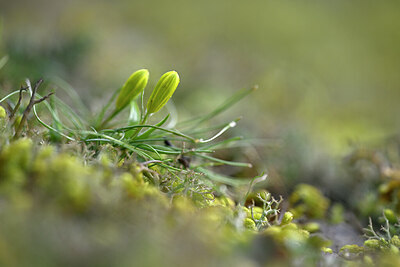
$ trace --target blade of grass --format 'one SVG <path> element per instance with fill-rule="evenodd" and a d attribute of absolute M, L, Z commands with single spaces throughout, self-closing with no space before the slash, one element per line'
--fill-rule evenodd
<path fill-rule="evenodd" d="M 79 111 L 83 112 L 85 117 L 89 115 L 91 113 L 90 112 L 87 107 L 82 101 L 80 97 L 70 84 L 68 83 L 64 80 L 59 77 L 55 76 L 53 76 L 52 78 L 51 76 L 51 81 L 55 84 L 59 86 L 59 88 L 65 91 L 73 102 L 76 107 Z"/>
<path fill-rule="evenodd" d="M 207 143 L 213 140 L 214 140 L 220 136 L 225 132 L 231 128 L 235 127 L 237 125 L 237 121 L 241 119 L 239 118 L 233 121 L 228 124 L 216 134 L 212 137 L 206 140 L 201 139 L 200 138 L 199 143 Z"/>
<path fill-rule="evenodd" d="M 20 93 L 18 92 L 21 90 L 17 90 L 15 91 L 10 93 L 1 99 L 0 98 L 0 103 L 6 100 L 12 96 Z"/>
<path fill-rule="evenodd" d="M 78 132 L 82 135 L 95 136 L 102 137 L 100 138 L 105 139 L 115 144 L 134 152 L 139 155 L 143 158 L 147 160 L 155 160 L 155 159 L 146 153 L 137 149 L 134 147 L 122 141 L 107 135 L 100 133 L 92 131 L 80 131 Z M 86 141 L 84 138 L 82 141 Z"/>
<path fill-rule="evenodd" d="M 195 143 L 199 142 L 199 140 L 194 138 L 175 130 L 166 129 L 161 127 L 159 127 L 152 125 L 132 125 L 134 126 L 130 126 L 112 129 L 106 129 L 101 132 L 116 132 L 127 131 L 136 128 L 154 128 L 171 134 L 182 137 Z"/>
<path fill-rule="evenodd" d="M 252 87 L 254 88 L 248 89 L 243 89 L 238 91 L 219 106 L 215 109 L 209 113 L 203 116 L 199 117 L 198 118 L 189 120 L 179 123 L 179 125 L 183 125 L 192 124 L 198 125 L 213 118 L 228 109 L 232 106 L 257 89 L 257 86 Z"/>
<path fill-rule="evenodd" d="M 136 138 L 135 137 L 136 141 L 138 139 L 143 139 L 148 137 L 157 129 L 155 128 L 151 128 L 149 129 L 142 134 L 140 135 Z M 156 127 L 160 127 L 165 124 L 165 123 L 168 119 L 170 117 L 169 113 L 165 118 L 160 121 L 159 123 L 155 124 Z M 133 130 L 132 133 L 133 135 Z"/>
<path fill-rule="evenodd" d="M 236 179 L 222 175 L 216 173 L 204 168 L 198 167 L 200 168 L 196 168 L 197 171 L 202 173 L 208 177 L 211 180 L 215 182 L 233 186 L 236 187 L 245 185 L 249 184 L 250 179 L 248 178 L 238 178 Z"/>
<path fill-rule="evenodd" d="M 0 69 L 4 67 L 4 66 L 7 62 L 9 58 L 8 55 L 3 56 L 0 60 Z"/>
<path fill-rule="evenodd" d="M 234 143 L 236 144 L 237 142 L 242 140 L 242 137 L 238 136 L 240 137 L 234 137 L 221 141 L 217 143 L 205 146 L 201 146 L 201 148 L 206 149 L 222 149 L 227 148 L 230 144 Z"/>
<path fill-rule="evenodd" d="M 259 182 L 264 181 L 267 177 L 267 175 L 263 173 L 262 174 L 251 179 L 247 192 L 241 202 L 240 201 L 241 206 L 244 206 L 247 199 L 252 190 L 254 185 Z"/>
<path fill-rule="evenodd" d="M 45 123 L 46 122 L 42 121 L 38 115 L 36 110 L 36 106 L 34 105 L 32 109 L 34 115 L 40 124 L 48 129 L 53 131 L 57 133 L 62 136 L 71 141 L 76 141 L 75 139 L 67 135 Z M 31 85 L 29 80 L 27 80 L 27 84 L 30 89 L 29 92 L 32 93 Z M 44 101 L 45 104 L 49 109 L 51 113 L 51 108 L 49 103 L 46 101 Z M 39 95 L 36 96 L 40 97 Z"/>
<path fill-rule="evenodd" d="M 246 167 L 251 168 L 252 166 L 253 165 L 249 163 L 237 162 L 228 161 L 220 159 L 210 156 L 201 154 L 197 154 L 197 156 L 211 161 L 221 163 L 227 165 L 239 167 Z"/>
<path fill-rule="evenodd" d="M 100 111 L 99 115 L 95 121 L 96 128 L 100 127 L 100 125 L 105 124 L 107 120 L 110 121 L 113 116 L 113 114 L 110 115 L 106 120 L 106 121 L 103 121 L 106 111 L 109 110 L 110 107 L 113 102 L 121 90 L 122 88 L 121 86 L 119 89 L 115 91 L 109 100 L 106 104 Z M 120 111 L 116 111 L 113 113 L 117 113 Z"/>

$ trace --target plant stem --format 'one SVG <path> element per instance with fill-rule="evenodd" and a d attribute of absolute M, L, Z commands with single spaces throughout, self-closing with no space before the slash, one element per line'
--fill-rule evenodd
<path fill-rule="evenodd" d="M 97 130 L 103 129 L 109 121 L 113 119 L 121 110 L 116 110 L 108 116 L 97 128 L 98 128 Z"/>
<path fill-rule="evenodd" d="M 150 114 L 147 112 L 146 112 L 144 117 L 143 118 L 140 123 L 140 125 L 144 125 L 146 122 Z M 137 137 L 137 136 L 143 127 L 139 127 L 141 128 L 138 128 L 130 138 L 133 139 L 136 137 Z"/>

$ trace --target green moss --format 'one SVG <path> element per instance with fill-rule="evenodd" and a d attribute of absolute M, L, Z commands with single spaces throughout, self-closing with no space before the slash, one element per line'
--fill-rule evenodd
<path fill-rule="evenodd" d="M 336 224 L 338 224 L 344 221 L 344 209 L 343 205 L 342 205 L 338 203 L 334 203 L 336 204 L 332 205 L 331 209 L 330 213 L 331 211 L 330 219 L 331 223 Z"/>
<path fill-rule="evenodd" d="M 285 225 L 290 223 L 291 222 L 292 222 L 294 216 L 293 215 L 291 212 L 285 212 L 285 213 L 282 219 L 281 224 L 281 225 Z"/>
<path fill-rule="evenodd" d="M 244 223 L 243 224 L 246 229 L 257 231 L 257 228 L 255 223 L 254 220 L 253 220 L 249 218 L 245 218 L 244 221 Z"/>
<path fill-rule="evenodd" d="M 291 212 L 293 213 L 295 218 L 303 216 L 308 216 L 306 217 L 320 219 L 324 218 L 327 211 L 329 207 L 330 203 L 329 199 L 325 198 L 320 191 L 316 188 L 310 185 L 304 184 L 299 184 L 296 188 L 290 197 L 290 202 L 292 206 Z"/>
<path fill-rule="evenodd" d="M 331 248 L 323 247 L 322 246 L 321 251 L 328 254 L 332 254 L 333 252 L 333 250 Z"/>
<path fill-rule="evenodd" d="M 0 119 L 5 119 L 6 117 L 6 113 L 5 109 L 1 106 L 0 107 Z"/>
<path fill-rule="evenodd" d="M 311 222 L 306 224 L 302 227 L 306 230 L 311 233 L 314 233 L 320 231 L 320 225 L 318 223 L 314 222 Z"/>
<path fill-rule="evenodd" d="M 370 239 L 372 240 L 368 240 L 364 241 L 364 247 L 366 251 L 377 250 L 379 250 L 381 247 L 381 243 L 380 241 L 375 239 Z"/>
<path fill-rule="evenodd" d="M 33 153 L 32 140 L 24 138 L 13 142 L 10 144 L 4 147 L 0 153 L 0 190 L 4 192 L 8 191 L 23 185 L 27 182 L 28 174 L 32 161 Z"/>
<path fill-rule="evenodd" d="M 357 245 L 345 245 L 340 249 L 339 254 L 340 255 L 345 258 L 348 259 L 354 259 L 359 258 L 363 255 L 364 251 L 364 248 Z"/>

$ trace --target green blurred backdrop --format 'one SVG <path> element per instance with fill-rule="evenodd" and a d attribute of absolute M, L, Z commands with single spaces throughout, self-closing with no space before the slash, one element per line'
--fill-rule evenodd
<path fill-rule="evenodd" d="M 343 0 L 329 1 L 270 1 L 266 0 L 192 1 L 177 0 L 171 1 L 152 0 L 146 1 L 54 1 L 50 0 L 28 1 L 2 1 L 0 6 L 3 28 L 1 54 L 9 54 L 9 60 L 0 73 L 0 78 L 4 88 L 16 86 L 26 77 L 59 77 L 69 82 L 88 102 L 103 98 L 121 85 L 134 70 L 145 67 L 151 71 L 153 84 L 163 72 L 174 69 L 180 73 L 182 82 L 173 100 L 183 114 L 194 114 L 206 111 L 224 99 L 233 91 L 258 84 L 260 89 L 225 117 L 232 118 L 243 113 L 245 118 L 242 129 L 249 129 L 249 135 L 265 137 L 300 132 L 315 140 L 325 149 L 335 152 L 342 151 L 349 140 L 372 141 L 398 132 L 400 125 L 398 117 L 400 109 L 400 1 Z"/>

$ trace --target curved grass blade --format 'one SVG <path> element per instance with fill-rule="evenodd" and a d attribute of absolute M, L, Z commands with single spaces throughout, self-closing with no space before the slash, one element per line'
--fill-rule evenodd
<path fill-rule="evenodd" d="M 155 128 L 151 128 L 149 129 L 142 134 L 140 135 L 136 138 L 134 139 L 143 139 L 148 137 L 157 129 Z M 160 121 L 159 123 L 155 124 L 156 127 L 160 127 L 165 124 L 165 123 L 168 119 L 170 117 L 169 113 L 165 118 Z M 132 133 L 133 135 L 133 130 Z"/>
<path fill-rule="evenodd" d="M 228 147 L 232 147 L 231 145 L 232 143 L 236 144 L 238 141 L 242 141 L 243 140 L 242 137 L 238 136 L 239 137 L 234 137 L 221 141 L 217 143 L 205 146 L 202 146 L 203 149 L 223 149 Z"/>
<path fill-rule="evenodd" d="M 248 185 L 251 180 L 252 179 L 246 178 L 233 178 L 218 174 L 207 169 L 200 167 L 196 167 L 195 170 L 202 173 L 214 182 L 220 183 L 237 187 L 245 185 Z"/>
<path fill-rule="evenodd" d="M 75 139 L 65 134 L 42 121 L 38 115 L 36 110 L 36 106 L 34 105 L 32 109 L 34 115 L 40 124 L 48 129 L 57 133 L 62 136 L 71 141 L 76 141 Z M 50 104 L 46 102 L 48 101 L 44 101 L 45 105 L 51 110 Z M 28 86 L 30 87 L 30 82 Z M 39 97 L 40 97 L 38 94 L 36 95 Z"/>
<path fill-rule="evenodd" d="M 259 87 L 255 86 L 253 88 L 249 89 L 244 89 L 240 90 L 234 94 L 214 110 L 207 114 L 194 119 L 189 120 L 179 123 L 179 125 L 188 125 L 193 124 L 198 125 L 207 121 L 218 115 L 228 109 L 235 104 L 254 91 Z"/>
<path fill-rule="evenodd" d="M 16 91 L 10 93 L 1 99 L 0 98 L 0 103 L 6 100 L 12 96 L 18 94 L 19 94 L 20 90 L 16 90 Z"/>
<path fill-rule="evenodd" d="M 134 147 L 122 141 L 107 135 L 100 133 L 92 131 L 80 131 L 80 134 L 84 135 L 93 136 L 97 136 L 107 140 L 112 143 L 116 144 L 133 152 L 134 152 L 143 158 L 147 160 L 155 160 L 155 159 L 146 153 L 137 149 Z M 86 141 L 85 139 L 82 141 Z"/>
<path fill-rule="evenodd" d="M 8 55 L 3 56 L 0 60 L 0 69 L 4 67 L 4 66 L 7 62 L 9 58 Z"/>
<path fill-rule="evenodd" d="M 200 154 L 196 155 L 198 156 L 205 159 L 215 162 L 227 165 L 239 167 L 245 167 L 252 168 L 252 164 L 249 163 L 237 162 L 228 161 L 216 158 L 211 156 Z"/>
<path fill-rule="evenodd" d="M 77 93 L 69 83 L 57 76 L 53 76 L 55 77 L 51 77 L 51 81 L 57 85 L 58 85 L 60 89 L 64 90 L 68 95 L 78 110 L 83 112 L 85 116 L 89 116 L 90 112 L 87 107 L 82 101 L 78 94 Z"/>
<path fill-rule="evenodd" d="M 182 137 L 195 143 L 199 142 L 199 140 L 195 138 L 189 136 L 178 131 L 174 130 L 167 129 L 160 127 L 159 127 L 152 125 L 132 125 L 134 126 L 130 126 L 112 129 L 106 129 L 101 132 L 118 132 L 127 131 L 136 128 L 154 128 L 171 134 Z"/>
<path fill-rule="evenodd" d="M 110 107 L 117 96 L 122 89 L 122 87 L 121 87 L 117 90 L 116 90 L 110 98 L 109 100 L 104 107 L 100 110 L 99 115 L 95 120 L 95 125 L 98 126 L 101 124 L 104 118 L 104 116 L 107 110 L 109 110 Z"/>
<path fill-rule="evenodd" d="M 238 121 L 241 119 L 239 118 L 233 121 L 228 124 L 216 134 L 212 137 L 206 140 L 201 139 L 200 138 L 199 143 L 207 143 L 214 140 L 220 136 L 225 132 L 231 128 L 235 127 L 237 125 L 237 121 Z"/>

